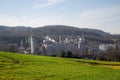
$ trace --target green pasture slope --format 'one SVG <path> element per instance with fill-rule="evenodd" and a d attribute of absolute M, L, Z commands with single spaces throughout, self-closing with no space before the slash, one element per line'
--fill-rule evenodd
<path fill-rule="evenodd" d="M 0 80 L 120 80 L 120 63 L 118 62 L 110 62 L 96 61 L 88 60 L 74 59 L 54 57 L 41 56 L 33 55 L 20 54 L 5 52 L 0 52 Z"/>

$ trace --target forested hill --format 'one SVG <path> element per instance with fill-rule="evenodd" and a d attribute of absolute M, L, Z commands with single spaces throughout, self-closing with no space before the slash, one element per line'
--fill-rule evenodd
<path fill-rule="evenodd" d="M 50 25 L 46 26 L 40 27 L 35 28 L 22 26 L 11 27 L 7 26 L 0 26 L 0 42 L 4 41 L 10 43 L 19 43 L 21 39 L 25 39 L 23 38 L 30 36 L 28 35 L 33 35 L 40 39 L 44 37 L 42 36 L 44 36 L 48 35 L 57 40 L 58 40 L 58 36 L 60 35 L 65 36 L 82 36 L 80 35 L 84 34 L 85 38 L 91 41 L 98 41 L 104 43 L 109 43 L 113 42 L 112 39 L 114 35 L 112 35 L 109 33 L 99 30 L 94 29 L 82 28 L 78 28 L 70 26 L 60 25 Z"/>

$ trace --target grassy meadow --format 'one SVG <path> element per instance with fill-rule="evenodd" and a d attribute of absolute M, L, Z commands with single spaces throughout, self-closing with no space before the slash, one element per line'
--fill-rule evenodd
<path fill-rule="evenodd" d="M 32 55 L 25 54 L 21 54 L 6 52 L 0 52 L 0 80 L 120 80 L 120 62 L 113 62 L 97 61 L 91 60 L 75 59 L 55 57 L 42 56 Z"/>

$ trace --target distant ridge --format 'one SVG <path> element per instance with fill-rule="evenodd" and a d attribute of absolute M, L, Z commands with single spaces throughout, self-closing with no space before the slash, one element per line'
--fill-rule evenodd
<path fill-rule="evenodd" d="M 10 27 L 8 26 L 0 26 L 0 37 L 1 35 L 0 41 L 5 41 L 9 43 L 20 43 L 20 40 L 26 38 L 24 37 L 28 37 L 31 34 L 37 36 L 35 37 L 42 38 L 44 36 L 48 35 L 53 37 L 53 38 L 57 40 L 57 39 L 59 35 L 66 36 L 81 36 L 83 32 L 85 37 L 85 38 L 91 41 L 97 41 L 103 43 L 113 43 L 112 38 L 115 36 L 111 34 L 103 31 L 101 30 L 94 29 L 84 28 L 79 28 L 71 26 L 61 25 L 46 25 L 48 26 L 44 26 L 35 28 L 23 26 Z M 41 38 L 40 40 L 42 40 Z"/>

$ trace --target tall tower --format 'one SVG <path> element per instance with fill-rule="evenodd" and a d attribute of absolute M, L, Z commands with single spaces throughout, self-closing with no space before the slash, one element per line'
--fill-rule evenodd
<path fill-rule="evenodd" d="M 21 44 L 21 49 L 25 48 L 24 47 L 23 39 L 22 41 L 21 39 L 20 46 Z"/>
<path fill-rule="evenodd" d="M 85 48 L 85 39 L 83 35 L 83 34 L 82 32 L 82 36 L 83 37 L 79 38 L 78 45 L 79 50 L 80 48 L 80 52 L 79 56 L 84 54 Z"/>
<path fill-rule="evenodd" d="M 34 43 L 34 39 L 31 35 L 30 38 L 30 42 L 31 52 L 32 54 L 36 51 L 34 51 L 34 45 L 35 47 Z"/>
<path fill-rule="evenodd" d="M 81 48 L 82 48 L 85 42 L 85 39 L 83 33 L 82 34 L 81 38 L 79 38 L 78 45 L 79 50 Z"/>
<path fill-rule="evenodd" d="M 59 36 L 59 43 L 62 43 L 61 36 Z"/>

